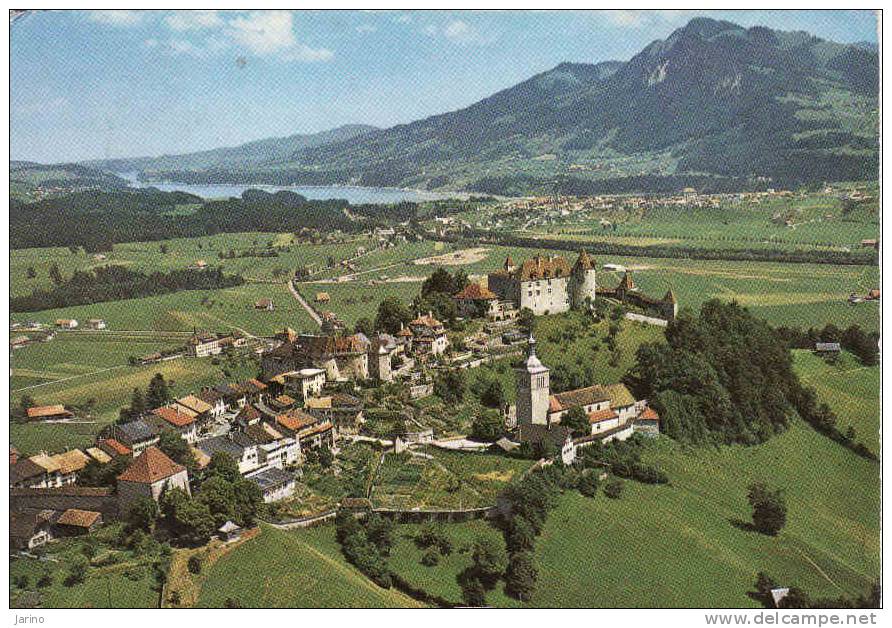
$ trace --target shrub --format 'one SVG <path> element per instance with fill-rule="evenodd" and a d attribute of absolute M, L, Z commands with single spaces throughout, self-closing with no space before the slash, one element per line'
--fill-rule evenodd
<path fill-rule="evenodd" d="M 438 564 L 440 560 L 440 555 L 434 548 L 430 548 L 423 553 L 421 560 L 421 564 L 429 567 L 434 566 Z"/>
<path fill-rule="evenodd" d="M 595 497 L 599 486 L 598 472 L 594 470 L 588 470 L 580 476 L 577 482 L 577 488 L 581 494 L 587 497 Z"/>
<path fill-rule="evenodd" d="M 771 536 L 777 535 L 786 523 L 786 507 L 781 489 L 772 490 L 765 484 L 760 482 L 750 485 L 748 492 L 748 499 L 753 509 L 752 517 L 754 526 L 759 532 Z"/>
<path fill-rule="evenodd" d="M 201 574 L 202 564 L 200 557 L 197 555 L 191 555 L 187 562 L 187 567 L 189 572 L 193 574 Z"/>
<path fill-rule="evenodd" d="M 506 581 L 505 592 L 510 596 L 522 601 L 530 600 L 535 590 L 538 574 L 531 552 L 518 552 L 511 555 L 505 577 Z"/>
<path fill-rule="evenodd" d="M 604 490 L 604 494 L 608 497 L 612 499 L 618 499 L 622 494 L 624 488 L 624 484 L 622 480 L 618 479 L 613 479 L 608 482 L 605 486 Z"/>

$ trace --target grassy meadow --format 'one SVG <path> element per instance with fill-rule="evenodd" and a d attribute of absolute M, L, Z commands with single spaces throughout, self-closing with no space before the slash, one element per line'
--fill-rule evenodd
<path fill-rule="evenodd" d="M 207 608 L 222 608 L 227 597 L 248 608 L 305 608 L 328 607 L 363 608 L 392 608 L 419 607 L 419 603 L 394 590 L 386 590 L 377 586 L 344 560 L 334 536 L 334 526 L 328 525 L 297 531 L 284 531 L 264 525 L 260 535 L 227 554 L 205 571 L 197 606 Z"/>

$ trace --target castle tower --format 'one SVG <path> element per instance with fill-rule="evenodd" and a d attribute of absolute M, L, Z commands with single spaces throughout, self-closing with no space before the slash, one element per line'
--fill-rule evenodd
<path fill-rule="evenodd" d="M 536 341 L 531 335 L 528 342 L 528 353 L 526 361 L 516 369 L 516 388 L 517 392 L 516 411 L 516 419 L 517 425 L 547 425 L 550 395 L 549 369 L 542 364 L 536 355 L 535 349 Z"/>
<path fill-rule="evenodd" d="M 637 288 L 632 278 L 631 272 L 627 270 L 616 289 L 617 298 L 621 301 L 625 301 L 627 294 L 637 290 Z"/>
<path fill-rule="evenodd" d="M 583 307 L 587 298 L 594 302 L 596 295 L 596 265 L 594 260 L 582 248 L 572 270 L 570 286 L 570 291 L 571 307 L 574 309 L 579 309 Z"/>

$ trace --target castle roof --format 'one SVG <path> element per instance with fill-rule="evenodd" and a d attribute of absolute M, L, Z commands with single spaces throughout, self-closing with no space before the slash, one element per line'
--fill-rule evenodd
<path fill-rule="evenodd" d="M 585 249 L 581 249 L 579 255 L 576 262 L 574 266 L 574 270 L 595 270 L 596 266 L 594 260 L 590 258 Z"/>
<path fill-rule="evenodd" d="M 535 257 L 524 261 L 518 272 L 518 278 L 522 281 L 526 281 L 570 276 L 570 267 L 566 259 L 562 256 L 544 257 L 540 255 L 536 255 Z"/>

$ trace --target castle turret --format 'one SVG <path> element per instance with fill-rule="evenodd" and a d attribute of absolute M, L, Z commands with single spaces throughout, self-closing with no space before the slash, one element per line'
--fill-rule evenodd
<path fill-rule="evenodd" d="M 571 307 L 578 309 L 584 307 L 587 298 L 593 303 L 596 297 L 596 290 L 597 286 L 596 277 L 596 265 L 593 259 L 589 257 L 586 251 L 582 248 L 572 270 L 570 289 Z"/>
<path fill-rule="evenodd" d="M 547 425 L 548 417 L 550 392 L 549 369 L 543 365 L 536 355 L 536 341 L 531 334 L 528 343 L 528 349 L 527 358 L 523 364 L 516 369 L 516 383 L 517 387 L 516 416 L 517 425 Z"/>

